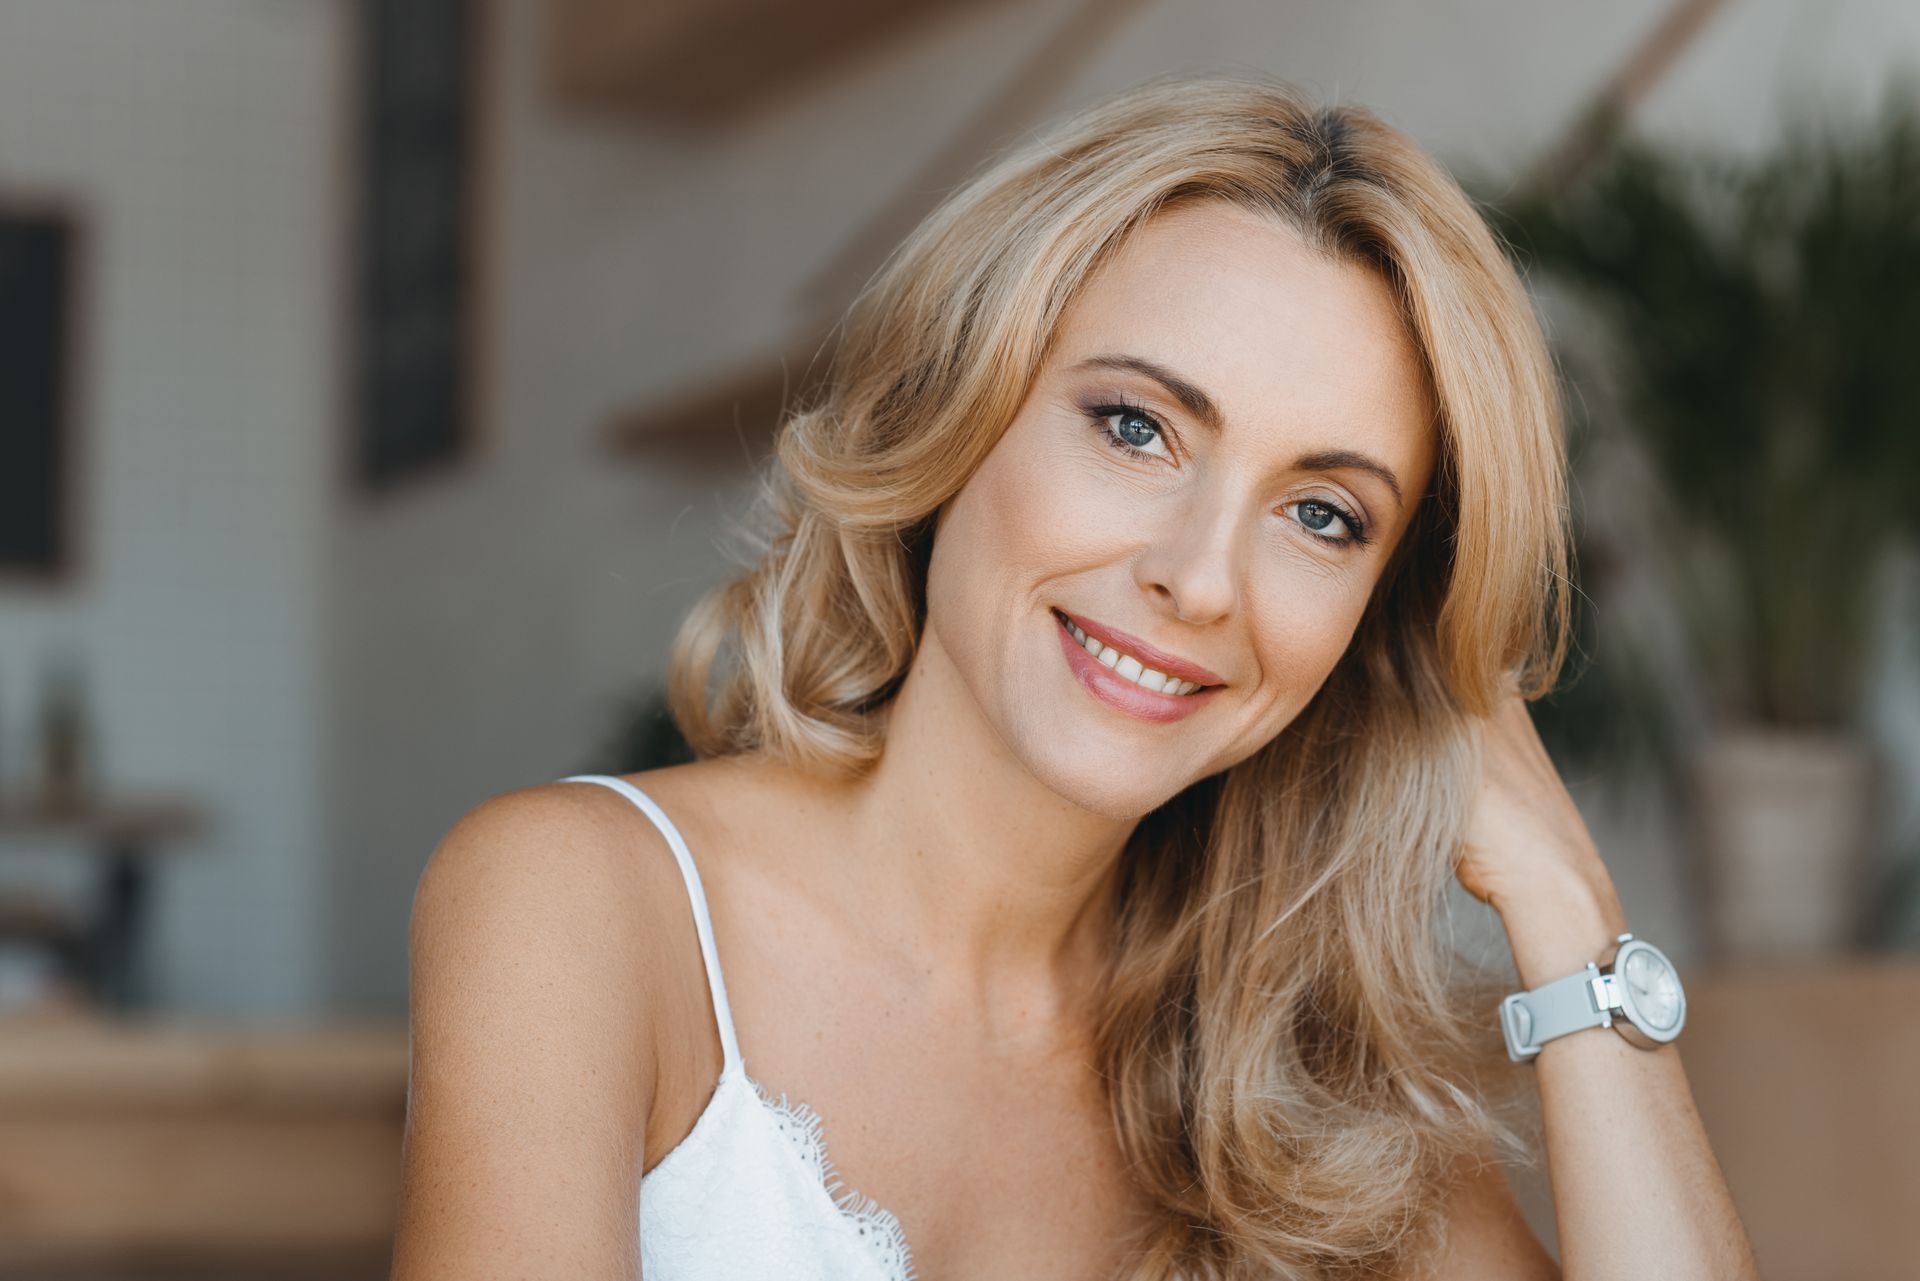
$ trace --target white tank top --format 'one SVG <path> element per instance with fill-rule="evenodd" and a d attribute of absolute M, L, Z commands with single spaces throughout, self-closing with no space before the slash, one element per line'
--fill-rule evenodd
<path fill-rule="evenodd" d="M 696 866 L 681 834 L 657 803 L 629 782 L 611 775 L 573 775 L 559 781 L 596 783 L 622 793 L 658 827 L 671 848 L 687 886 L 724 1055 L 723 1066 L 711 1098 L 688 1135 L 641 1178 L 637 1235 L 643 1274 L 649 1281 L 716 1281 L 779 1276 L 784 1281 L 911 1281 L 913 1270 L 907 1243 L 895 1215 L 843 1185 L 828 1159 L 818 1117 L 807 1105 L 776 1098 L 745 1073 L 715 945 L 709 910 Z"/>

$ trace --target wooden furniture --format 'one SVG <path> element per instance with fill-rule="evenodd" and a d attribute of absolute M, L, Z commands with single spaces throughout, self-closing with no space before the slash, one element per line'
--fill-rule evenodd
<path fill-rule="evenodd" d="M 98 902 L 91 917 L 71 920 L 40 901 L 0 904 L 0 936 L 30 936 L 51 946 L 93 1001 L 121 1010 L 139 1009 L 147 999 L 138 960 L 153 860 L 172 844 L 197 834 L 205 825 L 200 809 L 184 799 L 157 796 L 60 810 L 12 803 L 0 806 L 0 841 L 42 843 L 100 859 Z"/>
<path fill-rule="evenodd" d="M 1703 1119 L 1768 1281 L 1864 1281 L 1920 1275 L 1920 1058 L 1920 956 L 1843 959 L 1812 969 L 1751 969 L 1686 977 L 1690 998 L 1689 1024 L 1678 1044 Z"/>
<path fill-rule="evenodd" d="M 272 1275 L 367 1279 L 384 1276 L 398 1202 L 409 1043 L 404 1025 L 365 1024 L 278 1030 L 242 1030 L 193 1024 L 125 1021 L 70 1008 L 0 1017 L 0 1277 Z"/>
<path fill-rule="evenodd" d="M 1816 965 L 1683 970 L 1689 1001 L 1687 1025 L 1677 1045 L 1699 1111 L 1767 1281 L 1881 1281 L 1920 1275 L 1920 1017 L 1920 955 L 1842 957 Z M 1543 1158 L 1539 1170 L 1513 1174 L 1515 1187 L 1528 1220 L 1549 1243 L 1554 1242 L 1551 1194 Z"/>
<path fill-rule="evenodd" d="M 270 1032 L 120 1021 L 71 1011 L 0 1019 L 0 1277 L 43 1277 L 147 1277 L 168 1260 L 195 1277 L 241 1274 L 370 1280 L 382 1276 L 398 1206 L 408 1049 L 405 1026 L 363 1025 Z M 1689 973 L 1690 1021 L 1679 1047 L 1702 1117 L 1769 1281 L 1876 1281 L 1910 1275 L 1920 1254 L 1920 1090 L 1920 957 L 1854 958 L 1808 969 Z M 1551 1204 L 1546 1187 L 1528 1180 L 1518 1185 L 1530 1222 L 1552 1242 Z M 75 1272 L 119 1261 L 127 1272 Z"/>

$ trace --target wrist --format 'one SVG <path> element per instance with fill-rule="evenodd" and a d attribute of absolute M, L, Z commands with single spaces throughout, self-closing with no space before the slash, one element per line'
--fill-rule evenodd
<path fill-rule="evenodd" d="M 1532 885 L 1524 891 L 1498 895 L 1493 904 L 1503 921 L 1521 985 L 1529 989 L 1562 977 L 1598 959 L 1620 934 L 1629 930 L 1619 898 L 1609 880 L 1577 877 Z"/>

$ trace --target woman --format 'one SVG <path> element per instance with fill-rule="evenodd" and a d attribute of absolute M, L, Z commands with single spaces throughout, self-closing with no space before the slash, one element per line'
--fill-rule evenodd
<path fill-rule="evenodd" d="M 1577 970 L 1627 927 L 1603 864 L 1520 701 L 1548 690 L 1565 653 L 1565 474 L 1551 366 L 1521 286 L 1470 203 L 1431 158 L 1363 109 L 1320 109 L 1283 84 L 1242 76 L 1156 80 L 1077 115 L 978 173 L 911 236 L 854 307 L 827 394 L 784 425 L 758 562 L 688 619 L 672 660 L 673 711 L 702 759 L 621 779 L 583 775 L 488 799 L 436 849 L 413 904 L 413 1072 L 396 1277 L 818 1277 L 1555 1277 L 1554 1263 L 1520 1218 L 1495 1157 L 1529 1151 L 1501 1103 L 1512 1080 L 1485 981 L 1461 971 L 1441 927 L 1451 877 L 1499 910 L 1525 987 Z M 1752 1260 L 1671 1045 L 1648 1052 L 1607 1031 L 1560 1037 L 1534 1059 L 1565 1268 L 1585 1277 L 1751 1277 Z"/>

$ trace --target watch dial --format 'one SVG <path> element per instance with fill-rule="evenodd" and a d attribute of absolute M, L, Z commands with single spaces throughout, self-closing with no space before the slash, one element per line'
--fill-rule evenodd
<path fill-rule="evenodd" d="M 1659 1028 L 1671 1027 L 1680 1015 L 1681 992 L 1676 973 L 1656 954 L 1643 948 L 1632 951 L 1625 960 L 1622 973 L 1636 1008 L 1646 1021 Z"/>

